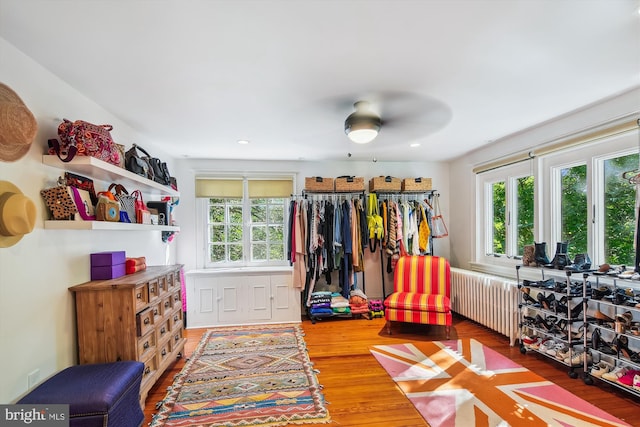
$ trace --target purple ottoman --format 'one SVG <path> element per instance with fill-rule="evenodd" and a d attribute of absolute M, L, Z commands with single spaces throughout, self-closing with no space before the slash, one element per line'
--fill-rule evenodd
<path fill-rule="evenodd" d="M 144 416 L 140 406 L 139 395 L 144 364 L 136 361 L 123 361 L 112 363 L 79 365 L 70 367 L 58 373 L 37 387 L 17 402 L 19 404 L 69 404 L 70 427 L 138 427 L 144 422 Z"/>

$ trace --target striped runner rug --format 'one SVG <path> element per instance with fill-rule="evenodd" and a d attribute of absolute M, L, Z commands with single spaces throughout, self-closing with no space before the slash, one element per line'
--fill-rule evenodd
<path fill-rule="evenodd" d="M 318 382 L 307 353 L 303 330 L 299 324 L 268 325 L 214 328 L 205 332 L 195 351 L 175 379 L 152 422 L 151 427 L 199 426 L 203 427 L 226 426 L 281 426 L 291 424 L 328 423 L 330 419 Z"/>
<path fill-rule="evenodd" d="M 425 342 L 392 345 L 373 346 L 370 351 L 429 424 L 433 427 L 508 426 L 548 426 L 571 427 L 612 426 L 628 426 L 630 425 L 523 367 L 473 339 Z"/>

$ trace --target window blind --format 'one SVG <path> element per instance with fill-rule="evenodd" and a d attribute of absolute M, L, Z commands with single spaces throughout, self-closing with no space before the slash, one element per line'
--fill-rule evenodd
<path fill-rule="evenodd" d="M 244 180 L 242 178 L 234 179 L 196 178 L 196 197 L 233 198 L 242 198 L 244 194 L 243 189 Z M 293 179 L 256 179 L 252 178 L 247 180 L 248 188 L 248 197 L 253 198 L 289 198 L 293 191 Z"/>
<path fill-rule="evenodd" d="M 219 198 L 243 198 L 243 179 L 220 179 L 200 178 L 196 180 L 196 197 Z"/>

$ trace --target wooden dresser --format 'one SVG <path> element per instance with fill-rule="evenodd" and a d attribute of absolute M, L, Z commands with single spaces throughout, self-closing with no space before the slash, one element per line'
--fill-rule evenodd
<path fill-rule="evenodd" d="M 138 360 L 145 364 L 140 399 L 144 402 L 150 389 L 159 377 L 176 358 L 181 357 L 185 345 L 180 274 L 181 264 L 168 266 L 152 266 L 143 271 L 115 279 L 91 281 L 69 288 L 75 295 L 79 364 L 100 363 L 127 360 Z"/>

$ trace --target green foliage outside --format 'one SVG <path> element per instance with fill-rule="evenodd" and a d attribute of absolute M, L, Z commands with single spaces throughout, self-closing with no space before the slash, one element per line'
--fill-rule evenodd
<path fill-rule="evenodd" d="M 627 180 L 622 178 L 624 172 L 637 169 L 639 162 L 639 154 L 633 154 L 604 161 L 605 189 L 605 261 L 611 264 L 635 266 L 634 236 L 636 227 L 635 220 L 635 186 L 630 184 Z"/>

